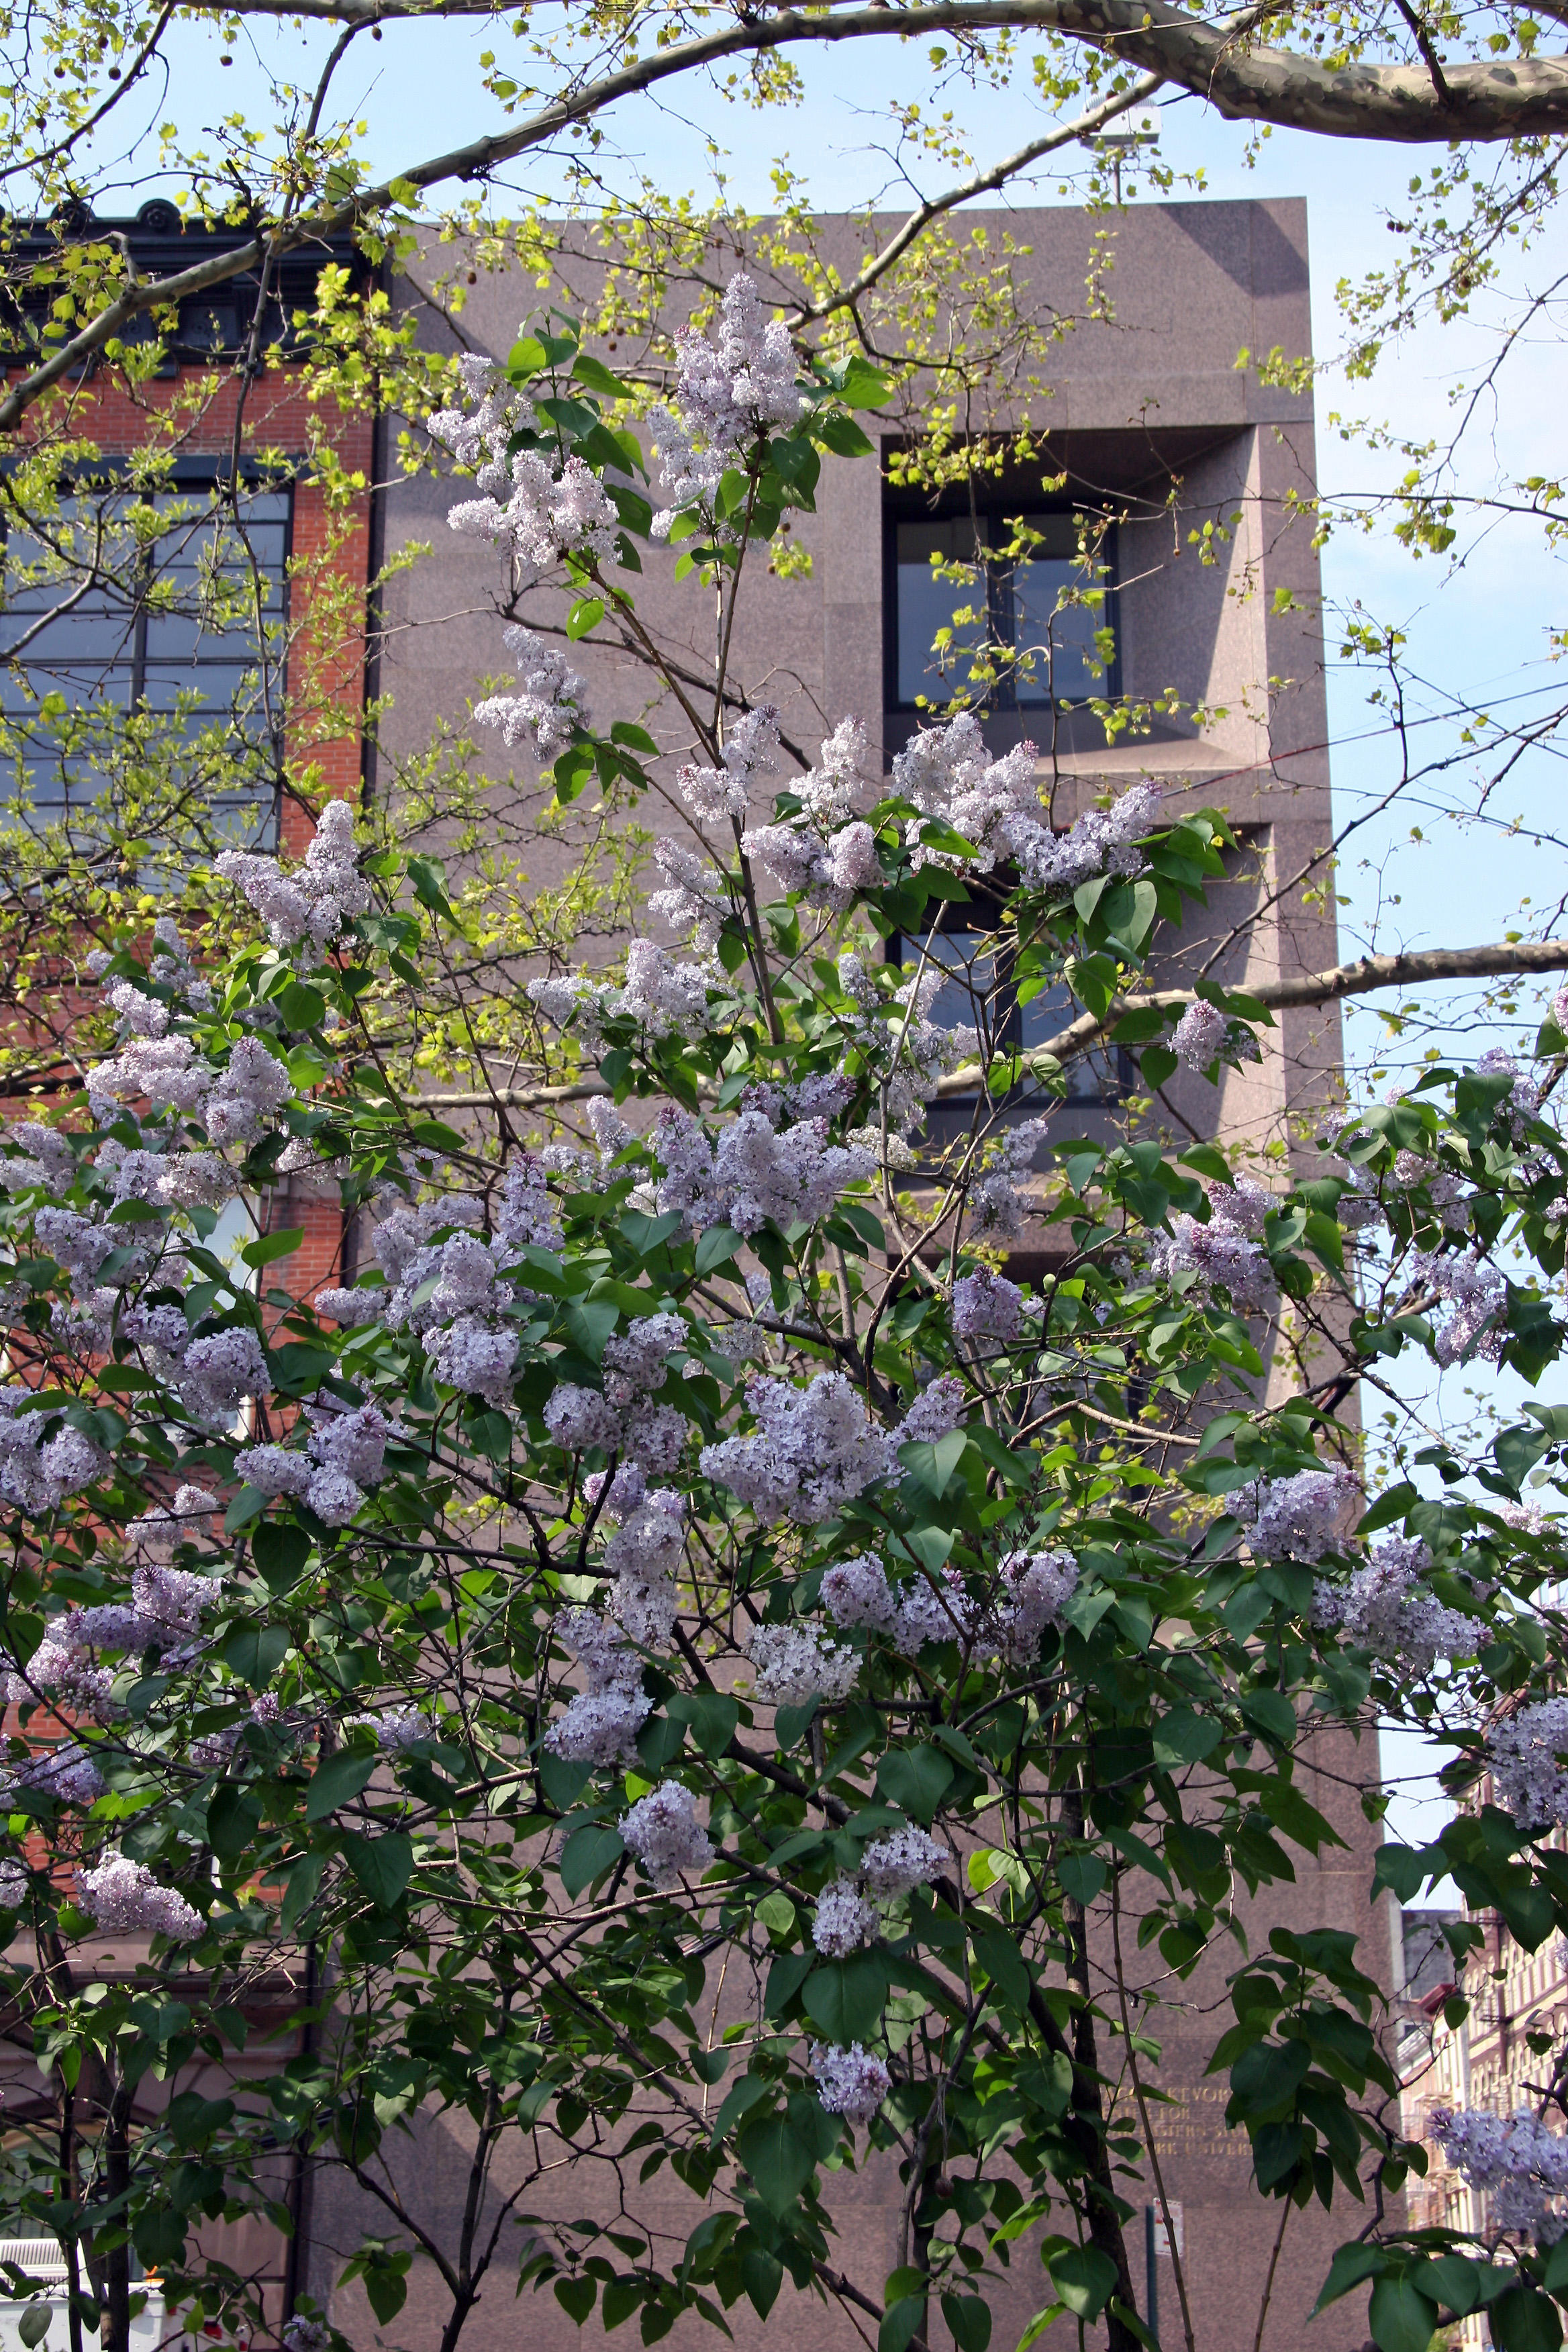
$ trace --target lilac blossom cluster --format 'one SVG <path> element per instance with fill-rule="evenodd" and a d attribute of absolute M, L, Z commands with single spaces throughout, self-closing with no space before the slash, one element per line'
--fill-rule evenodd
<path fill-rule="evenodd" d="M 1019 1337 L 1025 1321 L 1025 1294 L 1018 1285 L 982 1265 L 974 1273 L 960 1278 L 953 1286 L 952 1317 L 954 1336 L 966 1341 L 990 1338 L 1006 1344 Z"/>
<path fill-rule="evenodd" d="M 604 1044 L 604 1024 L 609 1019 L 630 1021 L 652 1039 L 698 1035 L 708 1023 L 708 990 L 726 984 L 723 973 L 717 965 L 679 963 L 661 946 L 648 940 L 634 940 L 627 948 L 625 984 L 590 982 L 584 974 L 566 979 L 539 978 L 528 982 L 527 996 L 562 1030 L 574 1029 L 593 1051 Z"/>
<path fill-rule="evenodd" d="M 557 474 L 547 458 L 535 450 L 522 449 L 511 457 L 509 474 L 497 487 L 507 490 L 504 501 L 490 492 L 456 504 L 448 510 L 448 528 L 461 535 L 483 538 L 515 560 L 518 589 L 534 584 L 573 554 L 603 560 L 614 554 L 618 524 L 617 512 L 602 482 L 578 455 L 566 456 Z"/>
<path fill-rule="evenodd" d="M 780 1129 L 777 1122 L 784 1106 L 771 1103 L 743 1109 L 712 1139 L 700 1120 L 671 1104 L 661 1107 L 651 1142 L 663 1169 L 656 1194 L 660 1213 L 679 1210 L 693 1232 L 710 1224 L 728 1223 L 749 1237 L 770 1219 L 784 1229 L 797 1222 L 811 1223 L 826 1214 L 850 1186 L 867 1180 L 875 1171 L 875 1157 L 858 1146 L 832 1143 L 826 1117 L 802 1118 Z"/>
<path fill-rule="evenodd" d="M 204 1525 L 220 1507 L 217 1497 L 209 1491 L 185 1483 L 178 1487 L 168 1505 L 156 1505 L 127 1525 L 125 1531 L 127 1549 L 156 1563 L 170 1560 L 180 1544 L 204 1532 Z"/>
<path fill-rule="evenodd" d="M 366 1491 L 378 1485 L 384 1475 L 384 1449 L 392 1436 L 403 1433 L 399 1424 L 387 1419 L 377 1405 L 370 1403 L 350 1410 L 318 1404 L 305 1409 L 309 1428 L 304 1452 L 269 1443 L 241 1450 L 235 1456 L 236 1474 L 269 1498 L 285 1495 L 301 1501 L 328 1527 L 341 1527 L 352 1521 L 364 1503 Z"/>
<path fill-rule="evenodd" d="M 36 1188 L 56 1197 L 69 1190 L 77 1175 L 75 1155 L 68 1138 L 37 1121 L 26 1120 L 6 1128 L 3 1138 L 5 1149 L 0 1157 L 0 1188 L 10 1193 Z"/>
<path fill-rule="evenodd" d="M 816 1948 L 828 1958 L 847 1958 L 875 1938 L 881 1920 L 874 1904 L 864 1895 L 854 1879 L 841 1875 L 818 1895 L 811 1932 Z"/>
<path fill-rule="evenodd" d="M 871 2123 L 891 2090 L 891 2076 L 886 2064 L 858 2042 L 843 2047 L 812 2042 L 809 2046 L 809 2063 L 824 2111 L 861 2126 Z"/>
<path fill-rule="evenodd" d="M 1471 1249 L 1455 1255 L 1414 1251 L 1405 1268 L 1411 1282 L 1434 1290 L 1448 1310 L 1434 1335 L 1434 1353 L 1439 1365 L 1446 1367 L 1472 1359 L 1499 1362 L 1508 1333 L 1497 1321 L 1507 1306 L 1507 1285 L 1502 1274 Z"/>
<path fill-rule="evenodd" d="M 1037 749 L 1026 740 L 996 761 L 988 752 L 978 719 L 969 712 L 916 735 L 893 762 L 892 789 L 922 813 L 907 825 L 907 840 L 916 866 L 931 863 L 984 873 L 1005 862 L 1016 866 L 1026 888 L 1060 898 L 1098 874 L 1136 876 L 1147 862 L 1139 843 L 1160 824 L 1162 792 L 1150 782 L 1134 785 L 1107 811 L 1086 811 L 1065 835 L 1056 835 L 1039 796 Z M 924 817 L 939 818 L 973 845 L 973 856 L 925 848 L 920 840 Z"/>
<path fill-rule="evenodd" d="M 664 1782 L 633 1804 L 616 1824 L 624 1843 L 644 1866 L 658 1891 L 669 1891 L 686 1875 L 700 1876 L 714 1858 L 715 1847 L 697 1814 L 694 1797 L 683 1783 L 673 1780 Z"/>
<path fill-rule="evenodd" d="M 747 1399 L 759 1426 L 754 1435 L 733 1436 L 703 1449 L 700 1462 L 703 1475 L 727 1486 L 765 1520 L 817 1524 L 898 1467 L 894 1441 L 868 1420 L 858 1394 L 843 1373 L 817 1374 L 804 1390 L 768 1375 L 752 1379 Z"/>
<path fill-rule="evenodd" d="M 858 1676 L 860 1661 L 854 1649 L 827 1641 L 822 1629 L 807 1620 L 783 1624 L 758 1624 L 752 1629 L 746 1647 L 755 1668 L 756 1696 L 776 1706 L 803 1706 L 817 1700 L 835 1705 L 849 1696 Z"/>
<path fill-rule="evenodd" d="M 586 1686 L 573 1695 L 564 1711 L 551 1727 L 544 1744 L 551 1753 L 566 1759 L 610 1769 L 635 1758 L 637 1735 L 651 1711 L 651 1702 L 640 1688 L 641 1661 L 616 1625 L 593 1611 L 575 1607 L 562 1613 L 554 1632 L 581 1665 Z"/>
<path fill-rule="evenodd" d="M 745 856 L 767 868 L 785 893 L 809 893 L 813 906 L 835 914 L 847 910 L 858 891 L 879 889 L 884 879 L 871 826 L 855 813 L 862 776 L 870 766 L 868 741 L 861 722 L 847 718 L 820 744 L 819 764 L 790 786 L 803 805 L 794 816 L 750 829 L 742 841 Z"/>
<path fill-rule="evenodd" d="M 329 802 L 321 812 L 316 833 L 300 865 L 286 874 L 276 858 L 242 851 L 225 851 L 215 860 L 216 870 L 234 884 L 268 925 L 273 944 L 284 950 L 309 943 L 319 954 L 337 937 L 346 920 L 364 912 L 370 905 L 370 886 L 358 868 L 353 835 L 353 810 L 347 800 Z"/>
<path fill-rule="evenodd" d="M 105 1465 L 103 1454 L 90 1440 L 68 1425 L 52 1438 L 45 1438 L 50 1413 L 39 1408 L 34 1391 L 14 1382 L 0 1389 L 0 1501 L 33 1514 L 48 1511 L 91 1483 Z"/>
<path fill-rule="evenodd" d="M 1481 1054 L 1475 1066 L 1475 1076 L 1484 1077 L 1506 1076 L 1511 1083 L 1500 1108 L 1516 1140 L 1522 1140 L 1529 1125 L 1540 1116 L 1542 1088 L 1531 1077 L 1521 1073 L 1517 1062 L 1504 1049 L 1494 1047 Z"/>
<path fill-rule="evenodd" d="M 1223 1290 L 1238 1314 L 1265 1313 L 1277 1295 L 1273 1272 L 1261 1239 L 1267 1216 L 1276 1205 L 1273 1194 L 1243 1176 L 1232 1186 L 1209 1188 L 1210 1212 L 1205 1222 L 1181 1212 L 1172 1221 L 1171 1234 L 1153 1241 L 1149 1255 L 1150 1272 L 1163 1281 L 1193 1276 L 1203 1293 Z"/>
<path fill-rule="evenodd" d="M 43 1640 L 23 1668 L 9 1664 L 0 1681 L 5 1698 L 15 1705 L 30 1702 L 41 1692 L 52 1692 L 101 1722 L 118 1712 L 112 1695 L 112 1675 L 100 1662 L 106 1652 L 141 1657 L 152 1651 L 169 1660 L 169 1653 L 186 1654 L 200 1631 L 202 1611 L 220 1596 L 221 1582 L 154 1561 L 142 1563 L 133 1573 L 130 1601 L 74 1608 L 47 1622 Z"/>
<path fill-rule="evenodd" d="M 1355 1571 L 1345 1587 L 1320 1579 L 1314 1592 L 1313 1620 L 1321 1627 L 1339 1629 L 1352 1644 L 1368 1649 L 1398 1666 L 1402 1673 L 1418 1680 L 1431 1674 L 1438 1659 L 1471 1658 L 1489 1637 L 1486 1624 L 1442 1603 L 1421 1587 L 1433 1564 L 1430 1549 L 1423 1541 L 1394 1536 L 1375 1547 L 1368 1565 Z"/>
<path fill-rule="evenodd" d="M 93 1758 L 79 1741 L 62 1741 L 34 1755 L 14 1776 L 6 1772 L 3 1785 L 29 1789 L 61 1804 L 88 1809 L 105 1794 L 107 1784 Z"/>
<path fill-rule="evenodd" d="M 1048 1121 L 1042 1118 L 1025 1121 L 1004 1130 L 987 1149 L 985 1160 L 970 1183 L 967 1202 L 967 1237 L 971 1240 L 1005 1245 L 1022 1239 L 1030 1197 L 1024 1188 L 1039 1147 L 1048 1135 Z"/>
<path fill-rule="evenodd" d="M 262 1397 L 270 1386 L 266 1357 L 257 1334 L 247 1326 L 234 1326 L 191 1342 L 182 1356 L 175 1377 L 179 1393 L 188 1411 L 199 1421 L 224 1424 L 232 1418 L 244 1400 Z"/>
<path fill-rule="evenodd" d="M 675 1407 L 650 1402 L 667 1377 L 670 1360 L 688 1344 L 689 1334 L 681 1318 L 668 1311 L 635 1319 L 605 1344 L 602 1391 L 565 1381 L 556 1385 L 542 1415 L 553 1443 L 576 1454 L 595 1449 L 620 1456 L 629 1474 L 634 1465 L 637 1473 L 670 1474 L 679 1462 L 686 1440 L 686 1420 Z M 647 1496 L 618 1480 L 623 1507 L 634 1516 L 648 1509 L 668 1517 L 668 1505 L 655 1496 Z M 622 1534 L 629 1539 L 630 1517 Z"/>
<path fill-rule="evenodd" d="M 1560 1759 L 1568 1753 L 1568 1698 L 1560 1696 L 1521 1706 L 1494 1723 L 1487 1736 L 1486 1750 L 1495 1801 L 1523 1828 L 1531 1832 L 1568 1825 L 1568 1774 Z"/>
<path fill-rule="evenodd" d="M 1347 1469 L 1338 1464 L 1327 1471 L 1304 1471 L 1280 1480 L 1259 1480 L 1238 1491 L 1234 1507 L 1241 1517 L 1249 1545 L 1257 1557 L 1267 1559 L 1288 1557 L 1312 1565 L 1343 1541 L 1342 1524 L 1348 1507 L 1360 1496 L 1356 1480 Z"/>
<path fill-rule="evenodd" d="M 81 1907 L 91 1915 L 100 1933 L 110 1935 L 162 1935 L 175 1944 L 198 1940 L 205 1928 L 201 1916 L 180 1893 L 159 1884 L 146 1866 L 113 1853 L 95 1868 L 82 1873 L 77 1885 Z"/>
<path fill-rule="evenodd" d="M 419 1743 L 433 1737 L 433 1728 L 428 1716 L 416 1706 L 407 1705 L 378 1712 L 356 1715 L 345 1718 L 343 1727 L 346 1732 L 360 1728 L 370 1731 L 379 1752 L 395 1756 L 404 1754 Z"/>
<path fill-rule="evenodd" d="M 695 852 L 666 837 L 654 843 L 653 855 L 666 886 L 648 896 L 648 911 L 682 937 L 699 955 L 709 956 L 717 946 L 726 901 L 723 882 L 718 869 Z"/>
<path fill-rule="evenodd" d="M 868 1555 L 856 1555 L 831 1567 L 823 1577 L 820 1589 L 822 1601 L 837 1626 L 847 1629 L 861 1628 L 888 1634 L 900 1655 L 913 1657 L 930 1642 L 965 1638 L 974 1630 L 974 1613 L 961 1581 L 949 1571 L 937 1588 L 921 1575 L 895 1591 L 880 1563 Z"/>
<path fill-rule="evenodd" d="M 503 1274 L 525 1246 L 559 1247 L 562 1234 L 544 1165 L 536 1155 L 520 1151 L 508 1164 L 488 1242 L 477 1231 L 479 1205 L 460 1194 L 416 1203 L 400 1198 L 376 1228 L 371 1246 L 387 1283 L 384 1290 L 322 1293 L 318 1310 L 355 1322 L 378 1313 L 390 1329 L 410 1329 L 421 1337 L 437 1378 L 500 1409 L 510 1402 L 519 1332 L 508 1314 L 522 1294 Z"/>
<path fill-rule="evenodd" d="M 1483 2110 L 1456 2111 L 1438 2106 L 1430 2112 L 1430 2129 L 1448 2162 L 1464 2175 L 1470 2186 L 1488 2194 L 1490 2222 L 1502 2231 L 1532 2233 L 1542 2245 L 1554 2243 L 1568 2229 L 1568 2221 L 1552 2202 L 1568 2191 L 1568 2142 L 1522 2104 L 1508 2117 Z"/>
<path fill-rule="evenodd" d="M 795 361 L 788 332 L 782 323 L 766 320 L 753 280 L 738 273 L 724 289 L 711 343 L 691 326 L 679 331 L 676 341 L 678 373 L 671 408 L 658 409 L 652 418 L 652 441 L 660 459 L 661 487 L 670 504 L 653 517 L 654 536 L 667 536 L 679 510 L 710 501 L 725 471 L 771 431 L 794 426 L 803 413 L 804 400 L 795 384 Z"/>
<path fill-rule="evenodd" d="M 517 690 L 513 694 L 492 697 L 476 706 L 473 716 L 477 724 L 500 729 L 508 750 L 528 738 L 542 766 L 549 763 L 569 746 L 575 730 L 590 725 L 584 680 L 568 667 L 564 655 L 522 625 L 510 625 L 503 633 L 503 641 L 513 656 L 517 671 Z"/>
<path fill-rule="evenodd" d="M 868 1845 L 861 1858 L 860 1881 L 868 1895 L 877 1901 L 893 1901 L 932 1881 L 947 1859 L 942 1847 L 926 1832 L 908 1823 Z"/>
<path fill-rule="evenodd" d="M 685 1552 L 685 1501 L 673 1488 L 650 1488 L 642 1501 L 627 1516 L 605 1549 L 604 1567 L 616 1580 L 611 1603 L 614 1615 L 631 1640 L 645 1647 L 666 1648 L 673 1638 L 678 1610 L 677 1580 Z"/>
<path fill-rule="evenodd" d="M 743 818 L 755 779 L 775 772 L 780 744 L 776 707 L 762 705 L 745 713 L 731 728 L 721 752 L 721 765 L 715 768 L 689 761 L 677 770 L 675 783 L 700 824 L 720 824 Z"/>

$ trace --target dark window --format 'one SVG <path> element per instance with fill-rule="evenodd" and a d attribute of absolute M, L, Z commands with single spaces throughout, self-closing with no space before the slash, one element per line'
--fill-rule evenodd
<path fill-rule="evenodd" d="M 0 782 L 4 797 L 48 819 L 100 797 L 124 751 L 123 730 L 113 722 L 136 710 L 164 721 L 193 793 L 207 785 L 221 824 L 244 818 L 254 832 L 259 799 L 271 797 L 272 751 L 281 730 L 290 493 L 268 485 L 243 488 L 236 509 L 209 479 L 144 494 L 113 482 L 81 483 L 35 531 L 13 527 L 5 540 L 0 624 L 0 709 L 6 733 Z"/>
<path fill-rule="evenodd" d="M 971 928 L 976 908 L 953 901 L 934 936 L 896 937 L 889 948 L 893 961 L 913 974 L 922 957 L 948 975 L 929 1006 L 928 1018 L 943 1028 L 973 1027 L 981 1035 L 983 1057 L 1045 1046 L 1083 1011 L 1062 983 L 1033 988 L 1028 980 L 1016 981 L 1011 937 L 1005 931 Z M 1102 1045 L 1066 1064 L 1068 1103 L 1096 1106 L 1119 1098 L 1127 1081 L 1126 1057 L 1115 1048 Z M 944 1144 L 970 1128 L 977 1097 L 959 1095 L 938 1098 L 928 1109 L 924 1134 L 932 1144 Z M 999 1108 L 1003 1118 L 1020 1119 L 1036 1116 L 1042 1107 L 1043 1086 L 1027 1075 Z"/>
<path fill-rule="evenodd" d="M 1114 625 L 1115 529 L 1066 511 L 1015 511 L 891 519 L 892 685 L 895 707 L 944 706 L 957 698 L 984 709 L 1028 710 L 1115 692 L 1114 669 L 1096 645 L 1096 633 Z"/>

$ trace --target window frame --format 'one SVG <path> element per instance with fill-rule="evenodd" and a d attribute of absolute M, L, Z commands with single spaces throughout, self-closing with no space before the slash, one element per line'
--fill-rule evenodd
<path fill-rule="evenodd" d="M 1008 880 L 993 876 L 981 882 L 971 877 L 965 883 L 972 896 L 966 900 L 940 900 L 934 927 L 937 934 L 962 932 L 996 940 L 997 994 L 1007 1006 L 996 1026 L 997 1041 L 1022 1043 L 1023 1007 L 1019 1005 L 1011 977 L 1013 935 L 996 920 L 985 922 L 985 915 L 999 916 Z M 1006 1125 L 1037 1116 L 1044 1100 L 1062 1114 L 1107 1112 L 1123 1103 L 1136 1081 L 1131 1055 L 1126 1048 L 1107 1043 L 1104 1049 L 1111 1062 L 1111 1076 L 1097 1093 L 1046 1097 L 1026 1078 L 993 1104 L 994 1116 Z M 979 1088 L 937 1099 L 928 1106 L 925 1132 L 932 1148 L 944 1148 L 955 1136 L 930 1134 L 930 1118 L 951 1106 L 966 1125 L 983 1091 Z M 887 961 L 912 977 L 919 965 L 921 940 L 904 931 L 893 931 L 886 944 Z"/>
<path fill-rule="evenodd" d="M 94 663 L 73 664 L 68 655 L 56 654 L 36 667 L 38 679 L 47 678 L 49 665 L 62 670 L 97 668 L 106 688 L 114 678 L 129 681 L 124 710 L 156 709 L 147 699 L 148 669 L 189 669 L 192 690 L 198 690 L 203 663 L 195 654 L 184 663 L 171 656 L 147 653 L 149 614 L 144 597 L 136 595 L 128 649 Z M 294 551 L 298 482 L 296 467 L 288 460 L 273 463 L 242 457 L 237 472 L 241 493 L 279 496 L 284 499 L 278 584 L 280 595 L 275 618 L 286 633 L 292 605 L 291 562 Z M 131 503 L 143 502 L 161 489 L 170 495 L 213 493 L 235 476 L 227 459 L 214 456 L 174 458 L 155 489 L 132 498 Z M 61 477 L 60 496 L 110 494 L 123 482 L 129 488 L 126 453 L 116 452 Z M 68 789 L 58 798 L 31 801 L 28 812 L 47 823 L 69 814 L 75 803 Z M 0 580 L 10 534 L 10 520 L 0 510 Z M 0 804 L 16 814 L 23 807 L 0 781 Z M 213 656 L 210 666 L 236 671 L 253 665 Z M 287 703 L 287 645 L 279 686 L 280 705 Z M 0 647 L 0 667 L 11 667 L 5 650 Z M 20 666 L 26 671 L 36 667 L 24 654 Z"/>
<path fill-rule="evenodd" d="M 923 710 L 920 703 L 900 699 L 899 526 L 914 522 L 942 523 L 973 517 L 983 527 L 989 522 L 1005 528 L 1006 517 L 1099 515 L 1107 521 L 1105 600 L 1100 625 L 1112 629 L 1115 650 L 1096 691 L 1112 700 L 1121 693 L 1119 522 L 1113 510 L 1090 500 L 1030 496 L 1025 490 L 992 492 L 972 506 L 966 492 L 944 493 L 934 501 L 892 487 L 884 477 L 882 508 L 883 541 L 883 689 L 885 712 L 903 716 L 939 715 L 952 707 L 932 702 Z M 1008 675 L 994 693 L 964 706 L 982 718 L 1005 716 L 1026 726 L 1030 719 L 1083 707 L 1084 698 L 1063 697 L 1020 702 Z M 998 568 L 986 564 L 986 605 L 994 625 Z"/>

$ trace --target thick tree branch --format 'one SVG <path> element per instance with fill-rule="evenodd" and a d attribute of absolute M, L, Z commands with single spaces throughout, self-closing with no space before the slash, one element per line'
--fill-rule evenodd
<path fill-rule="evenodd" d="M 144 311 L 182 299 L 258 268 L 263 258 L 351 232 L 394 209 L 403 194 L 480 178 L 628 97 L 723 58 L 806 44 L 892 37 L 908 39 L 942 31 L 1045 33 L 1076 40 L 1200 96 L 1227 118 L 1265 121 L 1339 137 L 1402 142 L 1490 142 L 1568 132 L 1568 58 L 1537 58 L 1454 65 L 1440 95 L 1426 68 L 1355 64 L 1336 68 L 1282 48 L 1245 47 L 1226 19 L 1205 24 L 1167 0 L 933 0 L 933 5 L 895 8 L 880 3 L 827 15 L 784 9 L 763 21 L 746 20 L 652 53 L 563 94 L 510 130 L 445 152 L 342 201 L 265 227 L 254 237 L 172 277 L 125 287 L 101 313 L 0 398 L 0 431 L 13 430 L 35 401 Z M 353 28 L 402 16 L 490 14 L 490 0 L 454 0 L 437 10 L 416 0 L 247 0 L 239 13 L 324 18 Z"/>
<path fill-rule="evenodd" d="M 1568 969 L 1568 939 L 1538 942 L 1500 942 L 1466 949 L 1426 950 L 1366 958 L 1323 971 L 1247 985 L 1245 992 L 1272 1010 L 1316 1006 L 1391 987 L 1417 986 L 1441 981 L 1549 973 Z M 1091 1047 L 1124 1013 L 1151 1007 L 1179 1009 L 1195 1001 L 1195 990 L 1133 992 L 1117 998 L 1103 1017 L 1089 1013 L 1020 1058 L 1025 1068 L 1072 1060 Z M 510 1108 L 541 1108 L 606 1095 L 612 1091 L 598 1076 L 552 1087 L 497 1089 L 492 1093 L 464 1092 L 421 1094 L 417 1098 L 418 1109 L 477 1108 L 497 1101 Z M 984 1080 L 984 1071 L 975 1064 L 953 1071 L 940 1081 L 938 1093 L 944 1096 L 972 1092 Z"/>

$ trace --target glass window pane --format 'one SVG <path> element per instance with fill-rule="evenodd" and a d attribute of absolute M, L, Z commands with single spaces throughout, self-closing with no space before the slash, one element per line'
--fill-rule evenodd
<path fill-rule="evenodd" d="M 1083 1009 L 1063 982 L 1043 989 L 1019 1008 L 1022 1047 L 1026 1051 L 1046 1045 L 1079 1016 Z M 1099 1102 L 1117 1091 L 1114 1050 L 1101 1045 L 1071 1060 L 1066 1066 L 1068 1100 L 1077 1102 Z"/>
<path fill-rule="evenodd" d="M 939 579 L 932 571 L 932 562 L 978 563 L 981 552 L 971 520 L 964 519 L 899 523 L 896 535 L 898 701 L 911 706 L 921 696 L 943 703 L 966 686 L 971 659 L 986 644 L 987 581 L 979 569 L 971 583 Z M 953 626 L 954 611 L 973 607 L 976 619 L 953 630 L 953 643 L 941 661 L 931 649 L 938 630 Z"/>

